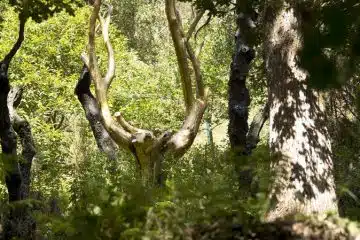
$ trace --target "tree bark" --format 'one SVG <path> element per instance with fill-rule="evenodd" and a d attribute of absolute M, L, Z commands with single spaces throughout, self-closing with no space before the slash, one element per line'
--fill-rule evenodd
<path fill-rule="evenodd" d="M 108 11 L 105 18 L 99 14 L 102 0 L 95 0 L 93 4 L 93 11 L 90 19 L 89 40 L 88 51 L 89 49 L 89 57 L 82 53 L 82 59 L 84 63 L 89 71 L 95 87 L 96 99 L 99 106 L 101 122 L 111 138 L 118 146 L 123 148 L 132 152 L 137 162 L 143 179 L 145 183 L 155 184 L 163 182 L 162 167 L 164 159 L 171 158 L 179 158 L 189 149 L 193 142 L 198 131 L 207 103 L 208 92 L 204 87 L 203 81 L 200 69 L 200 64 L 188 40 L 204 12 L 200 12 L 195 19 L 189 32 L 185 34 L 182 27 L 180 15 L 176 9 L 175 0 L 166 0 L 165 5 L 169 27 L 172 36 L 182 82 L 184 93 L 184 99 L 186 110 L 186 114 L 183 125 L 177 132 L 173 134 L 166 131 L 161 136 L 155 136 L 152 131 L 137 128 L 128 123 L 124 118 L 121 113 L 117 112 L 112 116 L 107 100 L 107 92 L 110 86 L 115 73 L 115 60 L 113 51 L 109 36 L 109 27 L 112 9 L 111 5 L 107 5 Z M 97 19 L 99 19 L 102 29 L 102 33 L 108 54 L 108 64 L 106 76 L 103 77 L 97 62 L 95 38 L 96 26 Z M 197 91 L 197 96 L 195 99 L 192 92 L 192 87 L 191 74 L 188 61 L 188 57 L 190 58 L 195 75 L 195 83 Z M 85 84 L 88 89 L 89 80 Z M 89 90 L 86 95 L 89 96 Z"/>
<path fill-rule="evenodd" d="M 192 92 L 192 81 L 190 73 L 190 70 L 188 62 L 188 54 L 186 46 L 185 35 L 186 34 L 182 34 L 181 23 L 179 23 L 176 12 L 176 8 L 175 4 L 176 4 L 174 0 L 165 0 L 165 6 L 166 4 L 165 10 L 167 17 L 170 31 L 174 45 L 174 48 L 176 53 L 179 70 L 183 92 L 186 109 L 186 113 L 189 113 L 193 103 L 194 98 Z"/>
<path fill-rule="evenodd" d="M 75 89 L 75 93 L 85 112 L 86 117 L 89 123 L 91 128 L 98 147 L 101 152 L 105 153 L 109 160 L 116 160 L 116 154 L 117 150 L 116 146 L 114 142 L 105 128 L 102 122 L 99 105 L 90 90 L 91 80 L 90 74 L 86 66 L 84 65 L 78 82 Z"/>
<path fill-rule="evenodd" d="M 230 71 L 230 78 L 228 84 L 228 113 L 229 119 L 228 132 L 231 149 L 235 152 L 241 154 L 245 152 L 246 143 L 248 128 L 248 107 L 250 103 L 250 97 L 249 92 L 246 86 L 246 78 L 249 72 L 251 62 L 255 56 L 255 51 L 250 40 L 250 32 L 255 26 L 254 21 L 248 13 L 240 12 L 241 11 L 247 11 L 242 6 L 238 6 L 239 10 L 238 19 L 238 29 L 235 36 L 236 43 Z"/>
<path fill-rule="evenodd" d="M 29 124 L 16 114 L 15 108 L 19 103 L 22 95 L 10 93 L 10 104 L 8 104 L 8 100 L 10 88 L 10 84 L 8 76 L 8 69 L 13 58 L 21 46 L 24 39 L 24 32 L 25 26 L 28 16 L 28 0 L 24 0 L 22 12 L 19 15 L 20 22 L 19 27 L 19 32 L 17 40 L 12 48 L 0 63 L 0 133 L 2 152 L 2 158 L 5 168 L 5 180 L 8 191 L 9 199 L 10 203 L 24 199 L 29 196 L 30 186 L 30 173 L 32 160 L 35 153 L 31 132 Z M 21 238 L 32 239 L 36 224 L 29 212 L 28 206 L 22 206 L 10 207 L 10 208 L 3 220 L 3 230 L 2 234 L 5 239 Z M 17 138 L 15 130 L 20 137 L 23 149 L 23 158 L 19 165 L 17 153 Z"/>
<path fill-rule="evenodd" d="M 22 179 L 21 190 L 20 188 L 21 195 L 21 199 L 26 199 L 29 197 L 31 180 L 31 172 L 32 162 L 34 157 L 36 153 L 35 146 L 29 122 L 18 115 L 16 111 L 16 108 L 20 103 L 22 96 L 22 89 L 16 87 L 11 89 L 8 95 L 8 106 L 10 118 L 13 128 L 17 134 L 20 140 L 22 147 L 22 157 L 19 162 L 19 165 Z"/>
<path fill-rule="evenodd" d="M 300 27 L 301 20 L 293 7 L 283 1 L 280 5 L 273 6 L 269 5 L 266 10 L 266 22 L 268 22 L 265 46 L 265 59 L 269 83 L 270 123 L 270 146 L 272 158 L 272 169 L 275 175 L 270 195 L 272 205 L 266 217 L 269 221 L 292 214 L 298 213 L 309 214 L 314 212 L 323 213 L 330 211 L 337 211 L 332 159 L 330 143 L 323 114 L 317 103 L 315 92 L 309 89 L 307 82 L 308 73 L 297 65 L 296 58 L 297 53 L 302 47 Z"/>
<path fill-rule="evenodd" d="M 246 155 L 251 155 L 252 149 L 256 148 L 257 145 L 260 139 L 259 136 L 262 129 L 266 121 L 268 120 L 269 116 L 269 103 L 267 102 L 264 107 L 259 110 L 254 117 L 252 122 L 251 123 L 250 128 L 247 134 L 246 144 L 246 148 L 245 151 Z"/>
<path fill-rule="evenodd" d="M 0 133 L 2 152 L 2 159 L 5 164 L 5 171 L 6 173 L 5 180 L 8 191 L 9 197 L 9 202 L 20 200 L 21 198 L 20 190 L 21 182 L 21 178 L 16 151 L 17 146 L 17 142 L 16 135 L 12 126 L 10 118 L 9 111 L 7 104 L 8 94 L 10 90 L 10 83 L 8 77 L 8 71 L 11 61 L 17 52 L 21 45 L 24 39 L 24 32 L 25 24 L 27 19 L 27 15 L 28 1 L 26 0 L 23 3 L 23 10 L 19 16 L 20 21 L 19 26 L 18 38 L 12 48 L 0 63 Z"/>
<path fill-rule="evenodd" d="M 0 77 L 0 133 L 2 152 L 2 161 L 4 162 L 5 170 L 5 180 L 8 191 L 9 198 L 9 202 L 17 201 L 21 199 L 21 194 L 20 190 L 21 182 L 21 176 L 16 152 L 17 148 L 17 140 L 15 132 L 11 124 L 8 106 L 7 105 L 7 100 L 10 89 L 9 78 L 8 80 L 7 72 L 8 66 L 3 66 L 6 65 L 1 62 Z"/>

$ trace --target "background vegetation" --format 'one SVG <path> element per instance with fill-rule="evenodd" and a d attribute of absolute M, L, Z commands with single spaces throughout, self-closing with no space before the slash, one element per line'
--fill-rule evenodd
<path fill-rule="evenodd" d="M 11 84 L 25 87 L 24 96 L 18 111 L 30 122 L 35 140 L 37 153 L 32 170 L 32 195 L 35 200 L 24 201 L 35 209 L 39 236 L 49 239 L 180 239 L 189 234 L 183 229 L 194 230 L 193 225 L 211 224 L 223 218 L 245 225 L 261 219 L 267 207 L 266 195 L 270 178 L 267 128 L 263 131 L 260 143 L 251 157 L 235 160 L 227 148 L 226 131 L 227 115 L 227 85 L 232 54 L 234 46 L 235 16 L 231 14 L 212 18 L 211 22 L 200 32 L 194 42 L 195 47 L 204 44 L 200 56 L 205 83 L 211 90 L 210 102 L 201 131 L 192 148 L 181 160 L 169 163 L 165 168 L 168 175 L 164 189 L 146 187 L 141 184 L 133 157 L 127 152 L 119 151 L 115 174 L 108 171 L 109 161 L 98 150 L 89 126 L 82 109 L 74 94 L 74 88 L 78 80 L 82 65 L 79 54 L 86 50 L 89 12 L 89 7 L 78 7 L 73 16 L 63 11 L 39 23 L 33 20 L 27 21 L 25 41 L 12 63 L 10 74 Z M 162 1 L 127 0 L 119 2 L 114 0 L 114 14 L 111 26 L 111 39 L 116 55 L 116 75 L 111 90 L 111 109 L 121 112 L 137 126 L 161 131 L 178 128 L 183 120 L 183 101 L 176 61 Z M 358 66 L 352 80 L 340 88 L 322 91 L 326 105 L 329 131 L 333 146 L 337 192 L 342 216 L 360 222 L 360 151 L 358 147 L 360 142 L 360 75 Z M 0 56 L 6 55 L 17 37 L 18 16 L 13 7 L 0 2 Z M 263 63 L 260 53 L 253 62 L 248 84 L 252 97 L 250 119 L 266 100 L 266 89 Z M 241 185 L 247 179 L 239 179 L 237 172 L 239 168 L 250 168 L 255 169 L 251 191 Z M 181 3 L 178 7 L 186 20 L 194 16 L 194 8 L 188 3 Z M 5 210 L 7 196 L 6 185 L 2 182 L 0 196 Z M 98 46 L 103 46 L 98 51 L 101 64 L 106 62 L 105 48 L 99 40 Z M 216 132 L 213 142 L 208 137 L 211 132 Z"/>

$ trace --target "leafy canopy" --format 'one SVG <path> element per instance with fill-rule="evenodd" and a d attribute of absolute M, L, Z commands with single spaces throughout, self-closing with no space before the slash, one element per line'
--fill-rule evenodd
<path fill-rule="evenodd" d="M 35 21 L 39 23 L 40 22 L 47 19 L 54 14 L 58 12 L 65 11 L 72 15 L 73 15 L 76 8 L 81 6 L 85 4 L 85 1 L 81 0 L 29 0 L 29 16 Z M 23 2 L 22 0 L 9 0 L 10 5 L 15 7 L 16 11 L 20 12 L 22 8 Z"/>

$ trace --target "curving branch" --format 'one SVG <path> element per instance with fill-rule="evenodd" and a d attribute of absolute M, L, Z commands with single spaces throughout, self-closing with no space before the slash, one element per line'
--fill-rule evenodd
<path fill-rule="evenodd" d="M 187 34 L 185 36 L 184 30 L 183 32 L 181 17 L 179 12 L 175 7 L 175 12 L 178 24 L 179 24 L 180 35 L 184 40 L 187 53 L 190 60 L 191 61 L 195 76 L 196 90 L 196 97 L 199 98 L 203 98 L 204 96 L 204 87 L 200 66 L 200 62 L 197 57 L 189 41 L 191 36 L 204 13 L 204 11 L 200 11 L 196 16 L 190 26 L 190 28 Z"/>
<path fill-rule="evenodd" d="M 207 19 L 203 25 L 199 27 L 195 34 L 195 39 L 197 39 L 197 37 L 201 30 L 207 26 L 207 24 L 208 26 L 212 18 L 213 14 L 209 13 L 209 15 Z"/>
<path fill-rule="evenodd" d="M 204 89 L 204 85 L 202 75 L 201 73 L 200 62 L 197 57 L 189 42 L 186 42 L 186 46 L 188 54 L 191 61 L 195 76 L 196 86 L 196 92 L 197 98 L 204 98 L 205 91 Z"/>
<path fill-rule="evenodd" d="M 108 11 L 105 19 L 101 16 L 99 14 L 99 18 L 100 24 L 102 28 L 103 39 L 105 43 L 107 49 L 108 57 L 108 64 L 106 76 L 105 75 L 104 81 L 108 89 L 115 74 L 115 62 L 114 51 L 109 38 L 109 27 L 111 19 L 111 15 L 113 11 L 113 7 L 109 4 L 106 4 L 107 8 L 108 6 Z"/>
<path fill-rule="evenodd" d="M 167 148 L 172 152 L 174 157 L 178 158 L 184 155 L 186 151 L 190 148 L 197 134 L 203 116 L 207 106 L 207 91 L 205 91 L 204 100 L 196 99 L 191 110 L 189 114 L 186 118 L 180 130 L 171 137 L 167 144 Z"/>
<path fill-rule="evenodd" d="M 90 74 L 86 66 L 84 65 L 79 79 L 77 84 L 75 88 L 75 93 L 85 112 L 86 117 L 92 130 L 95 140 L 100 151 L 105 153 L 109 160 L 116 160 L 116 146 L 114 142 L 105 128 L 102 122 L 99 105 L 90 90 L 91 80 Z"/>
<path fill-rule="evenodd" d="M 131 133 L 132 134 L 136 134 L 134 133 L 141 132 L 146 131 L 146 130 L 134 127 L 130 123 L 126 121 L 120 112 L 116 112 L 114 115 L 114 116 L 119 124 L 127 131 Z"/>
<path fill-rule="evenodd" d="M 199 44 L 199 45 L 196 50 L 195 52 L 195 56 L 198 58 L 199 58 L 205 44 L 206 38 Z"/>
<path fill-rule="evenodd" d="M 120 146 L 128 148 L 131 140 L 131 134 L 120 127 L 116 123 L 112 117 L 108 104 L 107 97 L 107 91 L 114 76 L 114 71 L 115 67 L 114 62 L 114 57 L 111 45 L 108 34 L 108 25 L 109 20 L 103 21 L 102 28 L 102 33 L 107 46 L 108 52 L 108 58 L 110 69 L 108 69 L 108 73 L 103 80 L 96 58 L 95 38 L 96 26 L 96 22 L 99 17 L 99 13 L 101 4 L 101 0 L 95 0 L 93 6 L 93 11 L 90 20 L 89 41 L 89 45 L 88 49 L 89 53 L 89 57 L 88 61 L 83 63 L 88 64 L 89 70 L 95 86 L 96 97 L 99 104 L 104 125 L 106 129 L 109 133 L 113 140 Z M 110 17 L 109 13 L 107 19 L 109 19 Z"/>
<path fill-rule="evenodd" d="M 190 25 L 189 29 L 186 35 L 187 42 L 190 39 L 196 28 L 196 27 L 200 21 L 203 16 L 205 12 L 204 10 L 199 10 L 196 15 L 194 19 Z"/>
<path fill-rule="evenodd" d="M 181 80 L 186 109 L 186 112 L 189 113 L 192 106 L 193 101 L 192 86 L 191 79 L 190 70 L 187 59 L 188 56 L 185 44 L 186 41 L 184 41 L 185 35 L 184 35 L 177 17 L 175 5 L 175 0 L 165 0 L 165 9 L 169 25 L 169 27 L 173 41 L 177 59 Z"/>
<path fill-rule="evenodd" d="M 3 63 L 6 67 L 6 71 L 7 71 L 9 66 L 12 59 L 15 55 L 21 46 L 23 41 L 24 41 L 24 37 L 25 25 L 28 18 L 28 0 L 23 0 L 23 9 L 21 13 L 19 15 L 19 27 L 18 38 L 12 48 L 2 61 L 2 65 Z"/>

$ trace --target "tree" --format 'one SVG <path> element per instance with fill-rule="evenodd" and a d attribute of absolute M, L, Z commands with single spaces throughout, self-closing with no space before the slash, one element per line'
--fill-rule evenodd
<path fill-rule="evenodd" d="M 64 10 L 73 13 L 75 6 L 79 6 L 82 2 L 76 1 L 72 3 L 69 1 L 48 2 L 36 1 L 29 3 L 29 0 L 18 1 L 10 0 L 9 2 L 19 13 L 19 31 L 17 40 L 12 48 L 0 63 L 1 67 L 0 72 L 1 77 L 0 81 L 1 87 L 0 93 L 1 99 L 0 130 L 0 134 L 3 156 L 4 161 L 9 165 L 6 176 L 6 182 L 9 194 L 9 201 L 11 202 L 29 197 L 31 161 L 34 155 L 34 151 L 33 141 L 27 141 L 32 138 L 29 124 L 18 116 L 15 109 L 21 100 L 22 90 L 14 89 L 8 98 L 10 88 L 10 84 L 8 76 L 8 72 L 11 61 L 21 46 L 24 40 L 25 24 L 29 17 L 39 22 L 47 18 L 57 12 Z M 19 135 L 23 144 L 24 164 L 20 164 L 20 170 L 17 162 L 16 149 L 17 141 L 15 132 Z M 24 175 L 23 183 L 21 173 Z M 25 146 L 29 144 L 33 146 Z"/>
<path fill-rule="evenodd" d="M 270 131 L 270 140 L 271 154 L 275 159 L 273 165 L 275 183 L 272 189 L 273 208 L 268 215 L 268 219 L 272 219 L 297 212 L 308 213 L 315 211 L 323 212 L 330 210 L 337 211 L 330 143 L 323 114 L 317 102 L 318 94 L 309 88 L 315 87 L 319 88 L 339 86 L 350 79 L 353 75 L 359 53 L 359 18 L 357 13 L 359 6 L 355 1 L 322 1 L 318 2 L 306 1 L 296 4 L 283 1 L 272 2 L 265 4 L 259 1 L 237 1 L 237 10 L 240 15 L 239 29 L 236 40 L 236 45 L 231 70 L 229 86 L 229 115 L 230 119 L 229 130 L 229 136 L 232 147 L 246 153 L 257 138 L 248 137 L 253 129 L 261 129 L 263 117 L 266 117 L 267 106 L 264 113 L 256 116 L 260 124 L 255 125 L 248 134 L 247 116 L 248 114 L 249 96 L 245 83 L 251 57 L 246 57 L 246 53 L 251 53 L 252 36 L 262 36 L 269 83 Z M 193 1 L 198 7 L 209 9 L 215 14 L 221 14 L 227 11 L 226 6 L 235 5 L 230 1 L 204 0 Z M 255 9 L 261 17 L 257 24 L 261 26 L 257 34 L 254 30 L 249 31 L 249 23 L 255 22 L 250 13 Z M 291 29 L 286 23 L 293 23 L 295 30 Z M 241 81 L 234 81 L 236 74 Z M 284 4 L 291 9 L 285 10 Z M 338 16 L 339 20 L 333 17 Z M 241 111 L 231 111 L 237 109 Z"/>
<path fill-rule="evenodd" d="M 108 105 L 107 92 L 114 76 L 115 70 L 114 52 L 110 42 L 108 30 L 110 22 L 111 9 L 108 5 L 108 11 L 105 18 L 99 15 L 101 4 L 101 0 L 96 0 L 93 5 L 93 11 L 90 20 L 89 45 L 88 49 L 89 53 L 89 57 L 83 54 L 82 58 L 84 62 L 89 70 L 95 86 L 96 97 L 99 105 L 103 124 L 108 133 L 118 146 L 128 150 L 132 152 L 136 159 L 144 181 L 152 183 L 162 183 L 163 162 L 165 159 L 178 158 L 182 156 L 191 146 L 198 131 L 201 120 L 207 105 L 207 92 L 204 88 L 202 77 L 200 70 L 200 63 L 195 55 L 189 42 L 189 39 L 194 31 L 194 27 L 190 27 L 190 31 L 185 34 L 182 26 L 180 14 L 176 9 L 175 0 L 166 0 L 165 6 L 169 27 L 173 41 L 180 73 L 185 105 L 186 116 L 182 128 L 175 133 L 167 131 L 157 136 L 151 131 L 137 128 L 129 124 L 119 112 L 114 114 L 116 121 L 113 118 Z M 99 18 L 104 40 L 108 53 L 108 64 L 106 76 L 103 78 L 97 62 L 95 45 L 96 21 Z M 188 58 L 190 59 L 195 74 L 196 98 L 192 92 L 192 78 Z M 195 26 L 203 14 L 200 12 L 191 26 Z"/>
<path fill-rule="evenodd" d="M 39 22 L 53 14 L 60 11 L 64 8 L 68 11 L 73 11 L 72 5 L 69 2 L 45 3 L 41 1 L 29 2 L 29 0 L 17 1 L 12 0 L 8 2 L 19 12 L 19 27 L 18 38 L 11 49 L 0 63 L 0 135 L 2 151 L 2 160 L 5 166 L 5 180 L 10 203 L 28 198 L 30 193 L 30 180 L 32 161 L 35 154 L 35 147 L 29 123 L 17 114 L 16 109 L 20 102 L 22 97 L 22 90 L 18 88 L 11 89 L 8 75 L 8 71 L 12 60 L 20 48 L 24 40 L 25 24 L 30 17 Z M 4 232 L 5 239 L 9 239 L 13 237 L 31 237 L 34 232 L 35 222 L 28 213 L 26 208 L 11 209 L 5 221 Z M 17 155 L 17 137 L 19 137 L 22 145 L 22 157 L 20 160 Z"/>
<path fill-rule="evenodd" d="M 229 118 L 228 133 L 231 149 L 237 154 L 244 155 L 250 155 L 253 148 L 255 148 L 259 140 L 259 134 L 267 118 L 268 109 L 267 105 L 263 107 L 253 120 L 249 129 L 248 123 L 249 107 L 251 99 L 246 83 L 251 67 L 251 63 L 256 54 L 255 47 L 261 43 L 259 36 L 260 29 L 258 25 L 260 24 L 258 17 L 259 4 L 257 1 L 245 0 L 232 1 L 226 0 L 182 0 L 193 2 L 195 7 L 204 11 L 208 11 L 209 20 L 214 16 L 223 16 L 234 12 L 236 17 L 236 24 L 235 43 L 232 60 L 230 68 L 228 87 L 228 116 Z"/>
<path fill-rule="evenodd" d="M 314 90 L 310 89 L 308 83 L 308 72 L 299 66 L 296 60 L 298 52 L 302 49 L 302 40 L 301 25 L 304 19 L 299 16 L 294 5 L 282 1 L 280 5 L 269 4 L 265 10 L 266 14 L 267 29 L 265 43 L 265 58 L 268 76 L 269 86 L 270 120 L 270 147 L 273 160 L 272 166 L 275 176 L 271 191 L 272 206 L 267 215 L 267 220 L 272 220 L 296 213 L 310 214 L 314 212 L 323 213 L 330 211 L 337 212 L 337 205 L 333 172 L 333 166 L 330 143 L 324 116 L 317 102 L 317 95 Z"/>
<path fill-rule="evenodd" d="M 17 41 L 9 52 L 0 63 L 1 64 L 0 75 L 0 87 L 1 85 L 0 94 L 0 101 L 1 105 L 0 116 L 0 134 L 2 149 L 2 153 L 3 161 L 7 162 L 8 169 L 6 169 L 6 183 L 9 195 L 9 202 L 20 200 L 21 198 L 21 175 L 18 163 L 16 151 L 17 145 L 17 141 L 15 132 L 11 122 L 10 114 L 8 106 L 8 94 L 10 90 L 10 84 L 8 76 L 8 71 L 11 61 L 17 52 L 21 45 L 24 39 L 24 30 L 26 21 L 28 17 L 28 13 L 27 11 L 28 5 L 28 1 L 25 0 L 23 3 L 23 11 L 19 15 L 20 24 L 19 25 L 19 35 Z"/>
<path fill-rule="evenodd" d="M 49 0 L 45 1 L 41 0 L 31 0 L 29 3 L 28 14 L 34 21 L 38 22 L 38 23 L 47 19 L 52 16 L 56 13 L 63 11 L 65 11 L 73 15 L 76 8 L 84 5 L 85 1 L 83 0 L 63 0 L 59 1 L 55 0 Z M 12 6 L 14 6 L 17 11 L 21 11 L 22 7 L 23 1 L 15 0 L 8 0 L 9 4 Z"/>
<path fill-rule="evenodd" d="M 259 134 L 264 124 L 268 117 L 268 107 L 266 106 L 258 113 L 251 124 L 250 131 L 248 125 L 248 117 L 250 101 L 250 95 L 246 85 L 246 79 L 250 69 L 252 60 L 255 58 L 255 47 L 258 43 L 256 27 L 258 23 L 258 14 L 254 9 L 250 1 L 236 1 L 237 25 L 237 31 L 235 35 L 235 48 L 231 64 L 228 93 L 228 113 L 229 119 L 228 132 L 231 149 L 236 152 L 241 154 L 250 155 L 253 148 L 255 148 L 259 140 Z"/>

